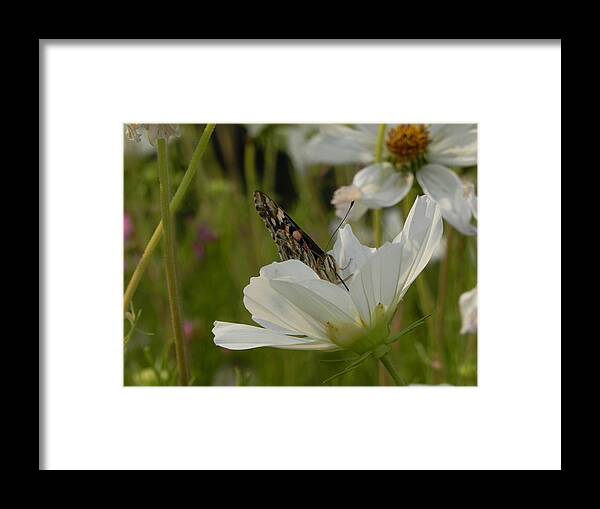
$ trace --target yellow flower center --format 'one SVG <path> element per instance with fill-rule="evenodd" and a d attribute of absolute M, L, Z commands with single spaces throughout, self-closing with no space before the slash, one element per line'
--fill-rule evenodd
<path fill-rule="evenodd" d="M 402 124 L 390 130 L 386 141 L 386 145 L 389 151 L 396 159 L 401 164 L 410 163 L 421 158 L 425 153 L 430 140 L 428 131 L 425 125 L 413 124 Z"/>

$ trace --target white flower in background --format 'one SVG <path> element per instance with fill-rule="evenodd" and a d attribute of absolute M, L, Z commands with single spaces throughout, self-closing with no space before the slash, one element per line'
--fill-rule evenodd
<path fill-rule="evenodd" d="M 292 349 L 332 350 L 344 348 L 363 353 L 370 350 L 387 339 L 389 332 L 389 322 L 399 302 L 415 279 L 428 263 L 441 238 L 443 228 L 439 206 L 423 195 L 415 201 L 402 232 L 393 240 L 376 249 L 362 245 L 354 235 L 349 224 L 340 229 L 338 238 L 331 253 L 338 264 L 340 277 L 346 281 L 349 291 L 341 285 L 320 279 L 312 269 L 298 260 L 275 262 L 261 269 L 258 277 L 252 278 L 244 290 L 244 304 L 259 327 L 235 323 L 215 322 L 213 330 L 215 344 L 228 349 L 241 350 L 259 347 L 271 347 Z"/>
<path fill-rule="evenodd" d="M 288 155 L 291 158 L 293 169 L 303 175 L 310 164 L 306 159 L 304 150 L 310 135 L 315 134 L 321 125 L 315 124 L 244 124 L 248 134 L 252 138 L 256 138 L 260 136 L 268 126 L 275 127 L 272 131 L 277 147 L 287 151 Z"/>
<path fill-rule="evenodd" d="M 351 220 L 357 219 L 368 209 L 389 207 L 401 202 L 413 185 L 413 171 L 424 192 L 439 204 L 444 218 L 465 235 L 477 234 L 477 228 L 471 224 L 472 217 L 476 217 L 476 199 L 474 187 L 466 187 L 457 175 L 446 166 L 463 167 L 477 165 L 477 130 L 475 124 L 437 124 L 429 125 L 404 124 L 387 127 L 383 159 L 389 159 L 394 165 L 386 162 L 373 165 L 378 125 L 360 125 L 353 127 L 334 125 L 321 127 L 320 132 L 305 144 L 304 157 L 308 164 L 324 163 L 335 164 L 365 164 L 369 165 L 356 174 L 351 185 L 342 187 L 335 192 L 332 200 L 338 216 L 343 217 L 347 211 L 351 201 L 355 201 L 355 210 L 350 215 Z"/>
<path fill-rule="evenodd" d="M 465 181 L 463 184 L 464 188 L 464 195 L 471 209 L 472 214 L 475 219 L 478 219 L 477 210 L 477 197 L 475 193 L 475 187 L 473 183 L 469 181 Z"/>
<path fill-rule="evenodd" d="M 179 129 L 177 125 L 173 124 L 125 124 L 125 129 L 127 137 L 130 141 L 140 142 L 141 138 L 142 132 L 146 132 L 149 143 L 154 146 L 158 138 L 163 138 L 167 140 L 173 136 L 179 136 Z"/>
<path fill-rule="evenodd" d="M 307 137 L 310 132 L 314 131 L 314 127 L 309 125 L 296 125 L 285 128 L 284 133 L 287 151 L 292 163 L 293 168 L 302 175 L 305 174 L 309 164 L 306 158 L 305 148 L 307 141 Z"/>
<path fill-rule="evenodd" d="M 477 317 L 478 313 L 477 304 L 477 286 L 475 288 L 462 294 L 459 298 L 459 307 L 462 320 L 462 326 L 460 332 L 462 334 L 472 334 L 477 332 Z"/>
<path fill-rule="evenodd" d="M 335 191 L 331 202 L 336 208 L 336 216 L 344 217 L 351 202 L 355 202 L 348 220 L 355 220 L 364 214 L 367 209 L 376 209 L 390 207 L 401 201 L 406 195 L 412 186 L 413 182 L 413 173 L 401 173 L 395 170 L 392 164 L 387 163 L 369 165 L 357 173 L 354 177 L 352 185 L 339 188 Z"/>

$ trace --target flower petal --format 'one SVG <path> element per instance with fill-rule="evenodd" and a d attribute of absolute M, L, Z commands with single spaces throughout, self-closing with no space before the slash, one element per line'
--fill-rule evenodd
<path fill-rule="evenodd" d="M 340 125 L 333 125 L 322 127 L 319 133 L 309 140 L 305 147 L 304 152 L 307 162 L 311 164 L 323 163 L 338 164 L 368 163 L 372 161 L 374 156 L 376 137 L 369 132 Z"/>
<path fill-rule="evenodd" d="M 410 285 L 430 260 L 442 236 L 443 224 L 439 206 L 428 197 L 417 197 L 415 202 L 407 218 L 403 231 L 390 243 L 385 244 L 366 259 L 349 284 L 351 296 L 364 322 L 372 326 L 377 304 L 383 304 L 386 313 L 392 312 Z"/>
<path fill-rule="evenodd" d="M 382 163 L 368 166 L 359 171 L 355 176 L 353 180 L 353 185 L 360 189 L 362 195 L 360 199 L 361 203 L 369 208 L 380 208 L 393 206 L 398 203 L 404 198 L 411 188 L 413 183 L 413 177 L 412 173 L 407 173 L 403 174 L 395 170 L 393 166 L 389 163 Z"/>
<path fill-rule="evenodd" d="M 354 234 L 350 225 L 346 225 L 339 229 L 336 241 L 333 248 L 330 252 L 334 257 L 339 269 L 340 276 L 345 280 L 360 269 L 367 259 L 376 252 L 376 249 L 362 245 Z"/>
<path fill-rule="evenodd" d="M 442 215 L 439 205 L 426 196 L 418 196 L 406 220 L 403 231 L 392 242 L 401 246 L 400 267 L 397 280 L 398 284 L 396 299 L 398 300 L 402 298 L 411 284 L 425 267 L 432 257 L 436 250 L 442 237 L 443 229 Z"/>
<path fill-rule="evenodd" d="M 457 166 L 461 167 L 477 165 L 477 124 L 438 124 L 430 126 L 430 132 L 432 139 L 427 150 L 427 160 L 431 163 L 441 164 L 449 166 Z"/>
<path fill-rule="evenodd" d="M 368 209 L 368 208 L 359 201 L 355 201 L 349 214 L 346 216 L 349 210 L 350 202 L 341 203 L 335 204 L 335 213 L 338 218 L 342 219 L 346 217 L 347 222 L 353 222 L 363 216 Z"/>
<path fill-rule="evenodd" d="M 478 308 L 477 299 L 478 301 L 477 292 L 477 286 L 473 290 L 463 293 L 459 298 L 459 307 L 462 319 L 462 326 L 460 332 L 462 334 L 469 334 L 477 332 L 477 306 Z"/>
<path fill-rule="evenodd" d="M 312 127 L 305 125 L 298 126 L 293 126 L 285 129 L 285 133 L 288 153 L 292 161 L 294 169 L 301 174 L 304 174 L 309 164 L 307 160 L 305 151 L 307 143 L 307 136 Z"/>
<path fill-rule="evenodd" d="M 318 321 L 322 327 L 322 338 L 328 336 L 328 326 L 333 325 L 355 326 L 357 332 L 360 332 L 361 325 L 358 313 L 348 292 L 328 281 L 318 280 L 308 281 L 304 284 L 281 280 L 272 280 L 270 285 L 298 308 Z"/>
<path fill-rule="evenodd" d="M 470 202 L 465 196 L 465 190 L 462 182 L 455 173 L 443 166 L 435 164 L 428 164 L 417 172 L 417 180 L 427 195 L 437 202 L 441 208 L 443 217 L 451 224 L 465 235 L 475 235 L 477 232 L 477 228 L 471 224 L 472 210 Z"/>
<path fill-rule="evenodd" d="M 475 185 L 471 182 L 468 181 L 463 183 L 465 197 L 467 200 L 471 209 L 473 216 L 476 220 L 478 218 L 477 213 L 477 197 L 475 193 Z"/>
<path fill-rule="evenodd" d="M 386 311 L 395 301 L 400 265 L 399 261 L 402 251 L 402 245 L 386 243 L 371 256 L 365 262 L 349 284 L 350 293 L 364 323 L 371 326 L 375 318 L 375 309 L 378 304 L 384 304 Z"/>
<path fill-rule="evenodd" d="M 298 260 L 288 260 L 283 262 L 274 262 L 261 268 L 259 272 L 260 277 L 263 277 L 267 279 L 283 278 L 298 282 L 314 279 L 320 279 L 316 273 L 309 267 L 305 264 Z"/>
<path fill-rule="evenodd" d="M 214 337 L 214 341 L 216 345 L 232 350 L 243 350 L 260 347 L 270 347 L 290 349 L 303 349 L 326 350 L 338 349 L 335 345 L 328 341 L 322 341 L 304 337 L 295 337 L 277 333 L 258 327 L 248 325 L 216 321 L 212 330 Z"/>
<path fill-rule="evenodd" d="M 315 338 L 326 339 L 327 335 L 323 324 L 280 293 L 271 283 L 275 280 L 295 283 L 302 281 L 319 280 L 318 276 L 308 266 L 297 260 L 289 260 L 282 262 L 275 262 L 262 268 L 259 277 L 251 278 L 249 285 L 244 288 L 244 297 L 243 301 L 246 308 L 252 315 L 252 319 L 257 323 L 278 333 L 289 334 L 300 334 Z"/>

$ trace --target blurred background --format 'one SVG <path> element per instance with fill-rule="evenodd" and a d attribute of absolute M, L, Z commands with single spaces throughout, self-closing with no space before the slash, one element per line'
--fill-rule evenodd
<path fill-rule="evenodd" d="M 335 188 L 352 183 L 352 176 L 365 165 L 305 165 L 298 153 L 298 144 L 318 126 L 268 125 L 217 125 L 199 170 L 175 218 L 178 273 L 191 385 L 316 386 L 343 368 L 340 364 L 328 362 L 345 354 L 263 348 L 233 352 L 214 345 L 211 331 L 214 320 L 254 324 L 242 301 L 243 289 L 261 267 L 279 259 L 276 247 L 254 208 L 252 193 L 257 188 L 273 197 L 323 249 L 340 221 L 330 203 Z M 477 285 L 477 236 L 464 236 L 455 231 L 446 239 L 452 227 L 444 222 L 445 237 L 441 248 L 406 294 L 394 318 L 391 330 L 400 330 L 430 312 L 433 317 L 393 345 L 392 360 L 406 384 L 477 385 L 477 334 L 461 334 L 460 295 Z M 162 246 L 158 247 L 133 298 L 134 322 L 124 320 L 124 385 L 177 385 L 177 373 L 162 258 Z M 125 287 L 160 218 L 158 172 L 155 148 L 144 137 L 138 142 L 124 140 L 124 282 Z M 169 158 L 173 192 L 177 189 L 205 125 L 179 125 L 179 136 L 169 140 Z M 332 381 L 327 385 L 390 385 L 394 384 L 374 360 L 369 360 L 355 370 Z M 406 198 L 396 206 L 384 210 L 383 241 L 393 239 L 402 228 L 402 220 L 420 189 L 417 184 Z M 370 211 L 351 225 L 362 244 L 374 245 Z M 461 169 L 476 183 L 476 168 Z"/>

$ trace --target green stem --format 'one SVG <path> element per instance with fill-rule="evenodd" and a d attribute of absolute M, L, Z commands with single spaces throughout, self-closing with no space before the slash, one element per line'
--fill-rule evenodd
<path fill-rule="evenodd" d="M 375 242 L 375 247 L 380 247 L 382 243 L 382 209 L 374 209 L 372 218 Z M 375 149 L 375 164 L 381 163 L 383 150 L 384 139 L 386 124 L 380 124 L 378 130 L 378 131 Z"/>
<path fill-rule="evenodd" d="M 387 353 L 379 358 L 379 359 L 388 372 L 390 374 L 396 385 L 401 386 L 405 385 L 402 379 L 391 362 L 389 357 L 389 353 Z"/>
<path fill-rule="evenodd" d="M 378 130 L 375 152 L 375 163 L 380 163 L 382 159 L 383 148 L 384 138 L 386 128 L 386 124 L 380 124 Z"/>
<path fill-rule="evenodd" d="M 436 378 L 438 382 L 444 377 L 444 364 L 443 360 L 445 316 L 449 282 L 449 276 L 450 262 L 453 246 L 454 230 L 447 222 L 445 226 L 447 231 L 446 237 L 447 241 L 446 249 L 446 253 L 441 263 L 438 282 L 438 294 L 435 318 L 435 348 L 434 361 L 437 361 L 436 370 L 437 375 Z"/>
<path fill-rule="evenodd" d="M 189 165 L 179 186 L 171 201 L 170 208 L 172 214 L 176 213 L 199 167 L 203 155 L 208 145 L 216 124 L 207 124 L 205 129 L 197 145 Z M 126 312 L 144 273 L 148 266 L 152 255 L 158 245 L 163 233 L 163 226 L 161 221 L 154 231 L 137 265 L 127 286 L 124 296 L 124 311 Z"/>
<path fill-rule="evenodd" d="M 382 223 L 383 221 L 381 209 L 374 209 L 372 216 L 375 247 L 379 248 L 382 243 Z M 375 157 L 374 162 L 377 164 L 381 163 L 382 159 L 384 139 L 386 124 L 383 123 L 379 125 L 378 130 L 375 148 Z M 384 384 L 386 383 L 384 373 L 380 367 L 379 374 L 379 380 Z M 382 360 L 382 362 L 386 363 Z"/>
<path fill-rule="evenodd" d="M 166 275 L 170 314 L 175 346 L 177 363 L 179 371 L 180 385 L 188 385 L 188 372 L 183 337 L 181 309 L 176 273 L 175 238 L 169 201 L 170 195 L 170 178 L 168 164 L 167 140 L 159 137 L 156 144 L 157 148 L 161 215 L 164 233 L 164 266 Z"/>
<path fill-rule="evenodd" d="M 382 209 L 374 209 L 372 216 L 374 235 L 375 243 L 375 247 L 380 247 L 382 243 Z"/>

